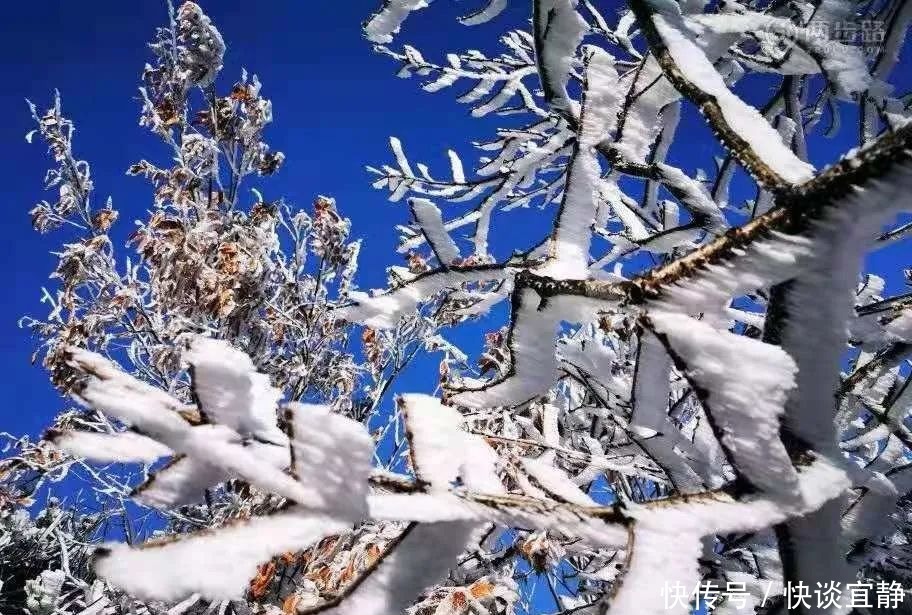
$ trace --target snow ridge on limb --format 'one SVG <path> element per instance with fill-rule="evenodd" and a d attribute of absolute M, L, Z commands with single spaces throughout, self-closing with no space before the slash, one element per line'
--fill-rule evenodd
<path fill-rule="evenodd" d="M 863 200 L 847 198 L 864 188 L 888 183 L 894 179 L 893 173 L 903 174 L 912 166 L 912 122 L 897 130 L 888 132 L 870 145 L 846 157 L 804 184 L 786 189 L 777 196 L 777 205 L 768 212 L 741 226 L 733 229 L 705 246 L 628 281 L 608 282 L 595 280 L 559 281 L 529 272 L 517 277 L 516 289 L 532 287 L 542 296 L 575 295 L 599 301 L 638 303 L 671 299 L 679 301 L 674 295 L 679 289 L 689 294 L 693 305 L 705 308 L 711 304 L 696 291 L 706 278 L 713 287 L 721 283 L 728 289 L 746 289 L 743 284 L 766 280 L 753 288 L 793 277 L 804 253 L 808 252 L 813 245 L 807 236 L 816 221 L 825 217 L 830 210 L 846 209 L 846 216 L 864 217 L 865 207 Z M 755 267 L 752 263 L 756 254 L 750 251 L 755 247 L 768 257 Z M 721 275 L 725 270 L 751 273 L 743 279 L 736 275 Z M 725 293 L 718 289 L 710 295 L 716 298 L 723 297 Z M 787 247 L 786 254 L 777 254 Z"/>
<path fill-rule="evenodd" d="M 508 344 L 512 357 L 510 370 L 504 377 L 495 379 L 478 386 L 450 390 L 448 401 L 458 406 L 481 408 L 519 405 L 546 394 L 557 379 L 558 365 L 555 348 L 555 335 L 563 314 L 559 308 L 561 299 L 545 302 L 535 290 L 527 288 L 513 293 L 511 327 L 508 336 Z"/>
<path fill-rule="evenodd" d="M 141 504 L 163 510 L 169 507 L 198 503 L 204 499 L 205 490 L 230 478 L 230 474 L 220 467 L 204 462 L 197 458 L 181 454 L 173 456 L 163 467 L 153 473 L 132 491 L 131 497 Z"/>
<path fill-rule="evenodd" d="M 402 24 L 412 11 L 426 8 L 431 0 L 385 0 L 383 5 L 363 26 L 365 36 L 374 43 L 390 43 L 393 39 L 393 35 L 398 33 Z"/>
<path fill-rule="evenodd" d="M 643 615 L 660 615 L 666 613 L 682 615 L 691 611 L 687 604 L 667 604 L 662 586 L 655 582 L 656 571 L 662 571 L 663 578 L 670 584 L 680 583 L 689 590 L 698 584 L 700 577 L 698 561 L 703 551 L 701 539 L 709 535 L 736 532 L 752 532 L 818 509 L 844 492 L 851 485 L 845 473 L 824 458 L 817 458 L 798 468 L 799 479 L 795 496 L 784 500 L 772 494 L 750 495 L 740 501 L 725 493 L 706 493 L 693 496 L 682 502 L 667 503 L 662 501 L 651 502 L 641 505 L 628 505 L 627 512 L 634 519 L 631 542 L 634 550 L 627 570 L 608 610 L 609 615 L 636 613 Z"/>
<path fill-rule="evenodd" d="M 480 493 L 460 489 L 446 494 L 411 493 L 407 494 L 372 494 L 370 498 L 371 515 L 373 519 L 396 521 L 406 518 L 421 523 L 444 523 L 460 521 L 489 522 L 505 527 L 522 527 L 551 532 L 579 539 L 594 547 L 617 548 L 625 545 L 627 536 L 626 517 L 618 506 L 584 506 L 571 502 L 564 503 L 521 495 Z"/>
<path fill-rule="evenodd" d="M 171 449 L 151 438 L 130 431 L 115 433 L 100 433 L 71 430 L 66 431 L 50 430 L 43 437 L 62 450 L 73 456 L 86 458 L 99 462 L 152 463 L 161 458 L 172 454 Z"/>
<path fill-rule="evenodd" d="M 142 434 L 173 451 L 178 457 L 137 490 L 137 496 L 151 503 L 168 503 L 201 493 L 201 489 L 231 477 L 240 478 L 310 509 L 332 512 L 349 521 L 361 518 L 366 510 L 366 481 L 370 470 L 373 444 L 359 423 L 329 412 L 323 407 L 294 405 L 287 422 L 292 426 L 291 456 L 284 447 L 258 441 L 247 441 L 240 433 L 223 424 L 192 425 L 175 409 L 181 405 L 164 392 L 143 383 L 122 372 L 102 356 L 82 350 L 72 350 L 71 364 L 84 376 L 78 394 L 80 401 L 111 417 L 125 422 Z M 213 374 L 208 374 L 209 362 L 198 361 L 193 377 L 214 382 L 225 374 L 220 364 Z M 248 416 L 253 412 L 250 407 L 241 406 L 228 413 L 213 412 L 208 418 L 225 417 L 236 425 L 238 416 Z M 298 479 L 283 472 L 291 457 Z M 261 397 L 246 399 L 247 404 L 261 403 Z M 202 477 L 214 481 L 207 486 L 199 482 Z M 317 419 L 321 428 L 316 429 L 309 419 Z M 288 437 L 278 432 L 287 447 Z M 324 473 L 313 472 L 316 467 L 325 468 Z"/>
<path fill-rule="evenodd" d="M 539 278 L 530 273 L 517 277 L 517 293 L 533 288 L 539 296 L 554 299 L 567 295 L 613 300 L 625 294 L 630 303 L 638 303 L 661 320 L 681 321 L 666 324 L 675 335 L 669 346 L 680 355 L 693 353 L 700 344 L 689 344 L 686 336 L 709 337 L 719 335 L 721 316 L 731 296 L 793 278 L 801 279 L 814 271 L 814 261 L 829 262 L 818 254 L 822 228 L 833 215 L 847 222 L 873 212 L 871 227 L 877 229 L 885 214 L 881 211 L 870 211 L 857 186 L 862 185 L 881 191 L 890 184 L 908 190 L 910 127 L 906 127 L 833 167 L 808 184 L 785 192 L 776 208 L 740 229 L 735 229 L 706 248 L 631 282 L 609 284 L 587 280 L 567 281 Z M 691 354 L 693 365 L 683 368 L 697 384 L 707 387 L 710 413 L 714 404 L 726 408 L 719 413 L 722 441 L 726 440 L 733 464 L 755 491 L 743 501 L 727 500 L 732 506 L 707 506 L 706 526 L 695 529 L 691 542 L 695 548 L 669 564 L 660 550 L 645 558 L 647 565 L 632 570 L 632 587 L 627 594 L 630 608 L 641 600 L 646 579 L 667 564 L 687 575 L 684 580 L 694 580 L 701 537 L 712 533 L 766 527 L 820 509 L 826 518 L 816 531 L 829 533 L 831 510 L 841 511 L 840 497 L 849 484 L 848 478 L 823 455 L 804 452 L 818 458 L 809 466 L 793 467 L 779 435 L 778 421 L 794 376 L 795 363 L 773 346 L 723 333 L 721 339 L 712 342 L 732 347 L 721 351 L 731 365 L 719 366 Z M 746 384 L 763 389 L 770 402 L 760 418 L 762 436 L 735 441 L 724 432 L 751 433 L 740 425 L 726 425 L 726 421 L 744 422 L 754 410 L 752 395 L 742 390 L 724 391 L 730 380 L 724 372 L 746 356 L 752 360 L 743 367 L 758 369 L 758 374 L 750 374 Z M 647 543 L 651 532 L 676 527 L 674 514 L 691 515 L 671 501 L 664 505 L 675 511 L 652 526 L 647 522 L 633 533 Z M 764 455 L 770 455 L 789 477 L 784 486 L 770 473 Z M 707 313 L 707 323 L 692 321 L 682 313 Z M 770 366 L 785 371 L 774 378 L 762 371 Z M 814 532 L 796 533 L 792 538 L 813 540 Z M 896 193 L 877 195 L 902 204 Z M 816 313 L 812 306 L 802 307 L 809 319 Z M 664 612 L 664 604 L 656 601 L 655 613 Z M 622 598 L 614 612 L 626 612 Z M 667 535 L 658 543 L 667 544 Z"/>
<path fill-rule="evenodd" d="M 572 293 L 547 295 L 542 291 L 553 292 L 554 281 L 550 278 L 541 286 L 535 286 L 536 275 L 524 270 L 517 277 L 517 289 L 512 293 L 511 321 L 506 343 L 511 353 L 510 369 L 501 377 L 492 379 L 480 385 L 447 388 L 447 400 L 454 405 L 473 408 L 514 407 L 544 396 L 557 380 L 559 373 L 559 362 L 555 344 L 558 327 L 562 321 L 577 323 L 592 321 L 604 306 Z M 563 280 L 563 284 L 585 283 L 585 281 Z"/>
<path fill-rule="evenodd" d="M 564 471 L 552 465 L 551 459 L 523 458 L 522 462 L 523 468 L 547 494 L 558 500 L 581 506 L 597 506 L 593 499 L 585 493 L 568 477 Z"/>
<path fill-rule="evenodd" d="M 405 421 L 405 426 L 413 468 L 419 481 L 426 484 L 430 493 L 450 491 L 453 481 L 460 477 L 465 487 L 484 493 L 495 494 L 504 492 L 504 488 L 495 470 L 498 459 L 494 452 L 481 437 L 462 430 L 463 418 L 455 408 L 442 404 L 440 400 L 432 396 L 419 394 L 407 394 L 400 397 L 398 402 Z"/>
<path fill-rule="evenodd" d="M 460 254 L 459 249 L 446 229 L 442 218 L 441 211 L 430 200 L 422 198 L 409 198 L 409 204 L 413 214 L 423 234 L 441 266 L 446 268 L 459 258 Z"/>
<path fill-rule="evenodd" d="M 703 391 L 706 410 L 721 431 L 720 440 L 731 457 L 730 461 L 745 480 L 754 488 L 785 498 L 797 493 L 798 478 L 785 447 L 779 438 L 780 417 L 784 410 L 788 392 L 794 388 L 797 368 L 790 356 L 779 347 L 722 330 L 684 314 L 651 310 L 648 314 L 648 321 L 698 391 Z"/>
<path fill-rule="evenodd" d="M 685 17 L 687 23 L 699 26 L 716 35 L 769 33 L 777 35 L 775 39 L 777 43 L 790 41 L 792 46 L 784 55 L 785 61 L 772 62 L 754 61 L 752 57 L 739 52 L 735 57 L 761 72 L 767 70 L 787 75 L 825 73 L 842 99 L 851 101 L 854 95 L 867 89 L 871 83 L 871 77 L 861 48 L 847 45 L 821 36 L 808 28 L 798 27 L 786 18 L 754 12 L 737 13 L 727 12 L 718 14 L 701 14 Z M 783 53 L 781 49 L 776 52 Z"/>
<path fill-rule="evenodd" d="M 596 148 L 603 138 L 612 130 L 616 121 L 619 99 L 617 89 L 618 75 L 611 55 L 595 47 L 587 47 L 585 53 L 584 92 L 578 124 L 578 132 L 565 182 L 562 201 L 557 214 L 549 250 L 551 259 L 541 270 L 559 278 L 588 278 L 589 254 L 592 233 L 598 207 L 598 196 L 601 170 L 598 161 Z"/>
<path fill-rule="evenodd" d="M 575 9 L 578 0 L 533 0 L 533 28 L 535 39 L 536 62 L 546 101 L 557 111 L 572 111 L 566 88 L 576 50 L 584 35 L 588 30 L 588 25 Z"/>
<path fill-rule="evenodd" d="M 362 424 L 330 411 L 326 406 L 294 403 L 285 405 L 286 424 L 291 426 L 290 442 L 293 474 L 301 485 L 319 495 L 336 516 L 350 523 L 358 521 L 367 515 L 368 478 L 372 467 L 374 443 Z M 310 508 L 313 502 L 301 502 Z"/>
<path fill-rule="evenodd" d="M 507 6 L 508 0 L 486 0 L 482 7 L 475 11 L 459 18 L 460 23 L 471 26 L 486 23 L 500 14 Z"/>
<path fill-rule="evenodd" d="M 95 570 L 103 578 L 141 599 L 176 601 L 194 593 L 214 601 L 242 598 L 250 580 L 256 576 L 258 566 L 279 553 L 304 549 L 323 538 L 349 529 L 351 525 L 332 516 L 306 516 L 299 510 L 291 509 L 268 516 L 237 520 L 224 527 L 192 533 L 173 540 L 159 542 L 151 541 L 134 548 L 121 543 L 110 543 L 97 550 L 95 556 Z"/>
<path fill-rule="evenodd" d="M 307 612 L 311 613 L 324 611 L 330 615 L 383 615 L 404 611 L 423 590 L 442 581 L 460 554 L 476 542 L 480 524 L 461 522 L 445 522 L 430 524 L 410 524 L 397 539 L 391 543 L 372 568 L 366 571 L 340 596 Z"/>
<path fill-rule="evenodd" d="M 754 108 L 747 105 L 729 90 L 721 76 L 688 32 L 676 4 L 654 2 L 647 0 L 632 0 L 631 5 L 665 76 L 679 91 L 697 105 L 723 141 L 763 187 L 775 189 L 791 184 L 799 184 L 813 177 L 814 168 L 798 158 L 785 145 L 776 131 Z"/>
<path fill-rule="evenodd" d="M 427 300 L 443 290 L 459 288 L 462 284 L 504 280 L 513 276 L 509 265 L 495 264 L 458 267 L 440 269 L 421 274 L 397 287 L 374 296 L 361 292 L 351 292 L 349 296 L 354 302 L 350 305 L 336 311 L 339 318 L 377 328 L 388 329 L 395 327 L 403 316 L 415 310 L 421 302 Z"/>
<path fill-rule="evenodd" d="M 640 336 L 633 379 L 632 402 L 633 406 L 629 428 L 635 435 L 640 446 L 662 469 L 678 493 L 697 493 L 709 486 L 708 476 L 702 476 L 695 471 L 693 462 L 680 455 L 674 450 L 690 444 L 668 418 L 671 359 L 661 342 L 649 330 L 644 330 Z"/>
<path fill-rule="evenodd" d="M 111 417 L 131 425 L 138 431 L 158 441 L 178 453 L 194 458 L 203 463 L 223 469 L 228 475 L 243 479 L 295 501 L 312 502 L 316 494 L 276 468 L 274 464 L 243 445 L 241 436 L 226 426 L 212 424 L 193 426 L 171 409 L 177 402 L 159 390 L 152 396 L 137 392 L 138 386 L 122 386 L 123 379 L 133 379 L 128 374 L 115 379 L 103 380 L 90 377 L 83 384 L 78 396 L 81 402 Z M 95 365 L 108 361 L 99 355 L 90 358 Z M 81 359 L 93 354 L 81 351 Z M 315 504 L 320 507 L 320 499 L 317 495 Z"/>
<path fill-rule="evenodd" d="M 269 377 L 258 372 L 248 356 L 224 341 L 198 336 L 192 340 L 188 351 L 182 356 L 191 367 L 191 380 L 200 411 L 206 420 L 224 425 L 242 434 L 256 435 L 267 440 L 277 438 L 276 413 L 281 392 L 270 384 Z"/>
<path fill-rule="evenodd" d="M 374 43 L 383 44 L 392 42 L 394 35 L 398 34 L 403 23 L 413 11 L 426 8 L 432 0 L 384 0 L 382 7 L 363 24 L 363 30 L 367 39 Z M 485 23 L 499 15 L 507 6 L 507 0 L 486 0 L 485 4 L 475 11 L 458 18 L 459 23 L 470 26 Z"/>
<path fill-rule="evenodd" d="M 854 295 L 858 272 L 866 249 L 873 243 L 883 224 L 899 213 L 912 209 L 905 196 L 912 185 L 912 163 L 908 159 L 912 151 L 901 152 L 907 160 L 898 160 L 887 176 L 868 182 L 866 186 L 855 186 L 844 199 L 841 207 L 829 209 L 811 225 L 809 233 L 815 249 L 804 259 L 803 273 L 790 283 L 786 299 L 790 317 L 780 333 L 783 347 L 795 358 L 799 368 L 798 387 L 788 418 L 790 430 L 819 450 L 836 454 L 836 441 L 832 426 L 833 410 L 831 392 L 839 387 L 839 361 L 847 340 L 847 322 L 854 312 Z M 829 410 L 828 421 L 821 421 L 820 411 Z M 812 338 L 808 333 L 813 326 L 816 333 Z M 827 324 L 826 328 L 819 327 L 821 320 Z"/>
<path fill-rule="evenodd" d="M 814 449 L 835 459 L 840 457 L 836 428 L 836 407 L 832 392 L 839 390 L 841 356 L 848 341 L 847 324 L 854 311 L 854 294 L 858 273 L 867 247 L 872 244 L 885 223 L 896 214 L 910 209 L 906 196 L 912 184 L 912 167 L 907 149 L 903 154 L 906 160 L 894 165 L 886 178 L 870 181 L 864 188 L 856 187 L 844 198 L 842 207 L 829 209 L 811 225 L 809 232 L 815 248 L 804 264 L 804 271 L 786 286 L 784 302 L 788 317 L 783 322 L 774 324 L 783 349 L 793 357 L 798 366 L 797 389 L 790 397 L 784 425 L 788 432 Z M 844 562 L 841 518 L 847 502 L 841 501 L 805 518 L 791 521 L 780 531 L 787 537 L 782 541 L 788 545 L 787 577 L 792 583 L 803 582 L 812 586 L 818 582 L 851 580 L 853 572 Z"/>

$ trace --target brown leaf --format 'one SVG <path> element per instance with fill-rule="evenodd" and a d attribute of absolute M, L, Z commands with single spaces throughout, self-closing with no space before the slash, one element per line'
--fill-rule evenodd
<path fill-rule="evenodd" d="M 92 225 L 95 230 L 104 233 L 108 231 L 117 219 L 119 214 L 116 210 L 110 209 L 102 209 L 94 214 L 92 218 Z"/>
<path fill-rule="evenodd" d="M 340 576 L 340 583 L 344 584 L 347 583 L 355 577 L 356 573 L 355 565 L 352 559 L 345 568 Z"/>
<path fill-rule="evenodd" d="M 294 615 L 297 610 L 297 605 L 300 601 L 300 597 L 296 594 L 290 594 L 284 601 L 282 607 L 282 611 L 287 615 Z"/>
<path fill-rule="evenodd" d="M 228 97 L 231 99 L 244 102 L 252 99 L 253 98 L 248 87 L 244 84 L 239 83 L 234 85 L 232 90 Z"/>
<path fill-rule="evenodd" d="M 258 599 L 264 596 L 270 583 L 274 576 L 276 568 L 274 562 L 269 562 L 259 566 L 257 575 L 250 583 L 250 593 L 253 598 Z"/>
<path fill-rule="evenodd" d="M 465 593 L 461 591 L 455 591 L 451 596 L 451 602 L 454 609 L 460 609 L 466 606 L 467 600 Z"/>

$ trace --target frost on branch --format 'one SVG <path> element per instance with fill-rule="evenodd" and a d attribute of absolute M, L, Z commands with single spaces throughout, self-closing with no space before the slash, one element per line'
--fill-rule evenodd
<path fill-rule="evenodd" d="M 368 492 L 372 443 L 362 425 L 321 407 L 288 406 L 286 455 L 284 463 L 255 438 L 231 428 L 239 416 L 248 416 L 264 401 L 260 398 L 235 399 L 235 413 L 208 411 L 203 396 L 198 409 L 181 406 L 167 394 L 130 377 L 100 356 L 73 350 L 71 362 L 79 377 L 78 396 L 84 403 L 129 425 L 133 431 L 186 457 L 222 470 L 226 478 L 241 478 L 266 491 L 283 497 L 284 503 L 265 515 L 230 520 L 218 528 L 148 542 L 137 547 L 109 543 L 95 553 L 96 572 L 139 599 L 176 600 L 194 592 L 214 601 L 239 597 L 262 562 L 274 555 L 305 548 L 323 538 L 340 533 L 370 515 L 386 521 L 410 522 L 350 584 L 342 587 L 339 594 L 327 597 L 324 606 L 343 612 L 378 612 L 406 607 L 420 590 L 439 581 L 487 522 L 519 523 L 566 533 L 596 536 L 599 544 L 617 544 L 618 537 L 603 525 L 589 527 L 583 513 L 531 497 L 513 504 L 495 469 L 499 457 L 479 436 L 464 432 L 460 413 L 427 396 L 406 396 L 402 402 L 413 463 L 418 481 L 403 494 L 383 494 L 384 489 L 408 483 L 382 474 L 371 480 L 381 492 Z M 232 356 L 232 349 L 199 339 L 186 355 L 194 362 L 194 377 L 213 382 L 224 368 L 206 356 L 217 349 L 216 356 Z M 119 461 L 132 461 L 135 455 L 124 450 Z M 106 460 L 116 458 L 114 451 L 100 450 Z M 553 489 L 555 477 L 542 480 Z M 244 380 L 259 380 L 249 373 Z"/>
<path fill-rule="evenodd" d="M 573 600 L 554 596 L 555 612 L 580 607 L 663 613 L 654 572 L 690 583 L 745 582 L 757 607 L 767 580 L 775 597 L 786 583 L 846 580 L 845 567 L 873 579 L 884 570 L 872 518 L 895 513 L 909 438 L 902 361 L 908 355 L 902 294 L 891 300 L 869 290 L 852 314 L 851 303 L 861 259 L 885 222 L 905 206 L 894 196 L 904 189 L 910 130 L 896 117 L 884 112 L 861 137 L 875 144 L 816 174 L 808 161 L 822 123 L 838 130 L 839 101 L 869 99 L 863 107 L 898 109 L 894 93 L 875 85 L 878 65 L 888 74 L 907 23 L 903 2 L 884 3 L 889 49 L 873 53 L 849 40 L 825 40 L 819 26 L 841 20 L 855 24 L 874 13 L 842 3 L 779 5 L 632 2 L 615 27 L 591 2 L 535 3 L 531 32 L 511 31 L 502 38 L 503 54 L 451 53 L 439 64 L 423 49 L 379 50 L 399 62 L 400 76 L 421 76 L 425 89 L 439 93 L 465 80 L 475 96 L 460 97 L 477 111 L 515 115 L 524 123 L 503 128 L 480 148 L 474 175 L 462 154 L 448 180 L 413 161 L 394 143 L 395 164 L 371 169 L 394 201 L 410 195 L 434 198 L 436 229 L 472 234 L 476 258 L 491 258 L 494 216 L 535 205 L 556 209 L 550 233 L 500 265 L 487 284 L 511 281 L 511 323 L 488 334 L 479 372 L 447 373 L 447 401 L 463 408 L 472 428 L 510 460 L 501 469 L 524 493 L 581 504 L 604 490 L 633 529 L 635 570 L 582 584 Z M 421 275 L 441 281 L 425 295 L 407 281 L 363 303 L 376 309 L 408 288 L 408 309 L 432 308 L 474 291 L 479 278 L 463 283 L 443 266 Z M 721 155 L 702 169 L 676 137 L 687 104 L 700 111 L 719 141 Z M 753 108 L 738 83 L 748 73 L 766 73 L 773 94 Z M 421 249 L 428 234 L 402 226 L 402 253 Z M 563 560 L 584 576 L 608 553 L 586 560 L 571 550 Z M 756 199 L 743 201 L 733 176 L 742 168 L 756 186 Z M 800 403 L 813 397 L 813 430 L 802 436 Z M 607 119 L 587 138 L 588 103 Z M 902 223 L 880 237 L 886 242 L 908 235 Z M 654 254 L 656 267 L 644 273 L 639 251 Z M 847 343 L 854 348 L 852 370 L 842 378 Z M 881 209 L 881 189 L 886 188 L 897 207 Z M 667 545 L 678 539 L 690 545 L 668 555 Z M 633 512 L 655 500 L 655 516 Z M 564 576 L 557 566 L 549 572 L 556 586 Z M 551 34 L 559 24 L 569 25 L 562 39 Z M 589 491 L 576 494 L 559 476 Z M 723 603 L 719 612 L 738 612 L 735 604 Z M 345 316 L 361 320 L 367 315 L 351 309 Z M 804 320 L 791 344 L 789 331 Z"/>
<path fill-rule="evenodd" d="M 428 6 L 428 0 L 384 0 L 384 5 L 364 25 L 365 34 L 369 40 L 378 43 L 385 43 L 392 41 L 392 35 L 398 32 L 400 27 L 411 12 Z"/>

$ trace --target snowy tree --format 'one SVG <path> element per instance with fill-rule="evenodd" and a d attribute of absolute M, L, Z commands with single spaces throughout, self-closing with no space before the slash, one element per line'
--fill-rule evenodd
<path fill-rule="evenodd" d="M 370 294 L 347 288 L 324 309 L 333 327 L 359 323 L 368 356 L 380 338 L 396 349 L 427 333 L 448 354 L 441 365 L 442 395 L 402 394 L 391 424 L 404 426 L 406 465 L 383 460 L 347 390 L 319 401 L 297 393 L 284 368 L 262 359 L 240 334 L 207 327 L 168 341 L 181 385 L 156 380 L 95 341 L 63 339 L 51 347 L 61 384 L 109 430 L 59 425 L 45 448 L 100 461 L 170 459 L 166 495 L 241 483 L 258 505 L 229 511 L 200 532 L 178 527 L 166 538 L 135 545 L 113 542 L 95 550 L 93 569 L 102 581 L 155 608 L 261 609 L 255 594 L 272 583 L 279 565 L 312 566 L 282 607 L 287 612 L 365 615 L 529 612 L 637 614 L 686 613 L 700 604 L 715 612 L 908 613 L 910 453 L 912 314 L 909 293 L 890 296 L 884 290 L 903 270 L 861 274 L 866 254 L 907 239 L 912 147 L 908 100 L 891 82 L 912 13 L 912 4 L 898 1 L 722 2 L 631 0 L 614 19 L 590 0 L 531 0 L 529 28 L 506 32 L 500 56 L 471 50 L 433 62 L 411 45 L 391 46 L 414 10 L 433 10 L 422 0 L 389 0 L 364 24 L 366 37 L 431 92 L 461 85 L 473 115 L 502 115 L 504 124 L 470 173 L 454 151 L 446 180 L 408 158 L 399 139 L 390 139 L 395 163 L 373 167 L 376 187 L 408 202 L 412 223 L 399 228 L 410 266 L 391 269 L 390 288 Z M 548 234 L 498 260 L 493 222 L 533 206 L 554 220 Z M 710 171 L 674 166 L 687 113 L 696 109 L 706 121 L 721 153 Z M 500 302 L 509 303 L 509 322 L 488 332 L 475 372 L 437 326 L 490 326 Z M 175 55 L 191 67 L 186 78 L 208 92 L 220 39 L 203 18 L 207 33 Z M 820 171 L 809 162 L 824 132 L 836 133 L 842 115 L 858 119 L 858 147 Z M 738 85 L 748 73 L 763 74 L 778 87 L 758 108 L 747 102 Z M 495 19 L 510 3 L 491 0 L 460 20 L 470 26 Z M 52 570 L 30 594 L 47 604 L 63 584 Z M 224 180 L 213 164 L 190 164 L 212 195 Z M 538 580 L 552 599 L 549 608 L 536 599 Z M 755 190 L 746 201 L 736 183 L 749 181 Z M 875 30 L 877 44 L 855 38 Z M 61 204 L 45 206 L 52 221 Z M 173 500 L 145 501 L 168 508 Z"/>
<path fill-rule="evenodd" d="M 62 236 L 52 288 L 42 291 L 49 315 L 21 320 L 39 342 L 39 356 L 59 391 L 67 395 L 77 392 L 83 375 L 71 366 L 70 348 L 87 348 L 111 358 L 146 385 L 169 395 L 184 419 L 195 425 L 210 423 L 208 405 L 256 404 L 258 415 L 232 424 L 249 444 L 281 466 L 288 461 L 275 407 L 281 387 L 283 400 L 324 404 L 377 430 L 379 438 L 395 427 L 377 412 L 394 379 L 424 345 L 435 321 L 420 314 L 404 320 L 395 330 L 372 333 L 366 352 L 353 351 L 355 331 L 332 313 L 347 301 L 354 284 L 360 242 L 351 238 L 351 225 L 330 197 L 316 196 L 311 209 L 298 209 L 280 199 L 265 197 L 267 177 L 280 170 L 285 156 L 269 148 L 264 136 L 273 120 L 272 107 L 257 76 L 244 73 L 233 84 L 218 81 L 226 43 L 199 6 L 189 1 L 170 12 L 169 25 L 158 29 L 150 46 L 151 61 L 142 72 L 140 124 L 164 145 L 162 161 L 124 162 L 127 173 L 149 183 L 152 196 L 147 217 L 124 229 L 112 198 L 99 203 L 89 163 L 79 158 L 74 126 L 64 113 L 59 94 L 45 112 L 31 105 L 36 127 L 26 139 L 45 143 L 54 162 L 45 180 L 52 197 L 37 204 L 30 212 L 35 231 Z M 127 424 L 98 412 L 69 408 L 59 414 L 42 441 L 8 437 L 0 467 L 0 505 L 4 537 L 0 544 L 0 612 L 133 612 L 131 603 L 96 579 L 89 562 L 94 544 L 104 536 L 120 535 L 134 543 L 153 533 L 169 535 L 220 525 L 240 516 L 273 509 L 272 498 L 214 467 L 150 441 Z M 292 574 L 299 561 L 275 563 L 276 573 L 262 576 L 250 595 L 264 605 L 281 604 L 323 560 L 363 558 L 376 527 L 339 539 L 337 551 Z M 222 355 L 221 374 L 207 384 L 192 376 L 186 352 L 197 337 L 209 340 Z M 49 582 L 54 589 L 31 607 L 27 600 Z M 22 509 L 31 504 L 41 513 L 32 520 Z M 329 588 L 340 581 L 334 577 L 321 582 Z M 233 382 L 230 392 L 217 382 Z M 84 455 L 103 462 L 88 464 Z"/>

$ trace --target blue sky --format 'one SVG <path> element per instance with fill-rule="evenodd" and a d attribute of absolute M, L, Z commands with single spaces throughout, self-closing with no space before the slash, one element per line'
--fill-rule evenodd
<path fill-rule="evenodd" d="M 388 203 L 385 193 L 373 190 L 363 165 L 389 162 L 388 135 L 400 136 L 410 156 L 445 169 L 447 148 L 460 150 L 468 167 L 474 156 L 467 144 L 490 137 L 498 119 L 474 120 L 450 92 L 427 94 L 414 79 L 396 79 L 393 61 L 374 53 L 360 31 L 361 22 L 378 6 L 380 0 L 271 0 L 255 3 L 232 0 L 202 0 L 228 44 L 222 87 L 229 87 L 243 66 L 261 76 L 265 95 L 273 100 L 276 121 L 266 140 L 288 157 L 283 171 L 263 185 L 266 198 L 284 197 L 305 208 L 317 193 L 335 196 L 342 211 L 353 220 L 354 235 L 366 238 L 359 281 L 363 288 L 383 286 L 385 266 L 398 263 L 394 225 L 408 219 L 405 205 Z M 0 346 L 5 386 L 15 391 L 3 411 L 0 429 L 36 434 L 62 406 L 42 370 L 28 361 L 36 344 L 16 323 L 20 315 L 43 315 L 39 292 L 56 260 L 49 253 L 66 235 L 39 236 L 31 230 L 27 211 L 42 195 L 42 178 L 48 162 L 42 143 L 28 145 L 22 137 L 33 126 L 24 99 L 29 98 L 42 108 L 50 102 L 55 87 L 62 92 L 64 112 L 77 123 L 76 154 L 92 163 L 98 201 L 110 195 L 121 212 L 120 229 L 125 230 L 151 206 L 149 187 L 143 180 L 124 176 L 127 165 L 143 157 L 161 161 L 168 154 L 157 140 L 138 124 L 136 89 L 142 67 L 149 57 L 145 44 L 166 17 L 164 0 L 94 0 L 90 3 L 58 2 L 13 2 L 4 7 L 5 33 L 0 39 L 0 60 L 6 83 L 0 95 L 0 136 L 6 152 L 1 170 L 5 210 L 0 231 L 8 244 L 0 254 L 2 269 L 10 281 L 0 305 Z M 449 50 L 495 49 L 497 35 L 509 27 L 521 27 L 529 9 L 529 2 L 511 2 L 507 11 L 492 23 L 470 29 L 456 24 L 453 17 L 474 7 L 475 1 L 440 1 L 410 17 L 400 42 L 411 42 L 430 58 Z M 670 159 L 690 171 L 711 165 L 716 148 L 700 118 L 686 106 L 678 147 Z M 494 232 L 503 246 L 526 247 L 529 236 L 549 223 L 551 214 L 534 210 L 495 218 Z M 812 158 L 819 166 L 855 144 L 854 120 L 848 115 L 842 133 L 832 141 L 811 141 Z M 749 76 L 740 87 L 746 98 L 760 103 L 769 96 L 774 80 Z M 901 246 L 876 257 L 875 269 L 900 264 Z M 403 383 L 414 390 L 426 390 L 433 383 L 414 374 Z M 908 83 L 912 78 L 906 61 L 896 71 Z M 619 3 L 614 0 L 600 3 L 608 16 Z M 898 290 L 899 278 L 891 277 L 891 288 Z M 740 198 L 754 196 L 740 187 Z"/>

